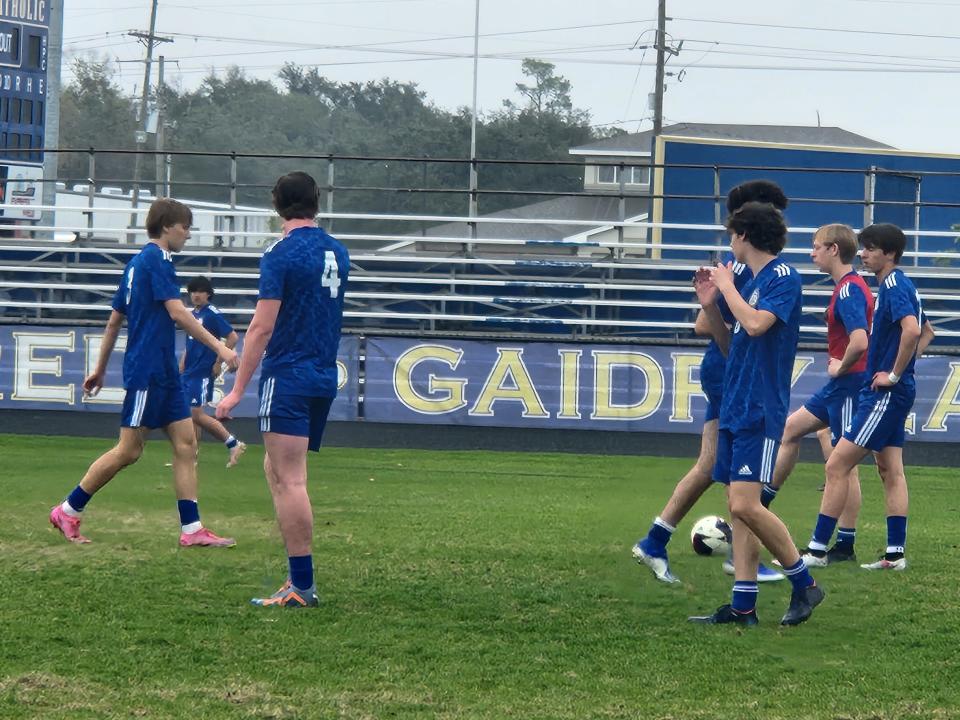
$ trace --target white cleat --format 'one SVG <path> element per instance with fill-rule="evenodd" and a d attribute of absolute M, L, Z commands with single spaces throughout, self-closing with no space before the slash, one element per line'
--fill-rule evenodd
<path fill-rule="evenodd" d="M 801 554 L 801 558 L 804 562 L 807 568 L 820 568 L 827 567 L 829 563 L 829 558 L 825 555 L 821 556 L 817 556 L 809 553 Z"/>
<path fill-rule="evenodd" d="M 776 582 L 786 579 L 784 574 L 768 567 L 761 563 L 758 568 L 757 579 L 757 583 L 768 582 Z M 735 575 L 735 568 L 733 562 L 729 558 L 723 561 L 722 568 L 724 573 L 731 576 Z"/>
<path fill-rule="evenodd" d="M 904 571 L 907 567 L 907 562 L 905 556 L 893 561 L 888 560 L 883 556 L 879 560 L 873 563 L 866 564 L 862 564 L 861 568 L 869 570 L 883 570 Z"/>
<path fill-rule="evenodd" d="M 225 467 L 229 468 L 234 467 L 237 463 L 239 459 L 244 453 L 247 447 L 245 443 L 238 441 L 234 447 L 230 449 L 229 459 Z"/>
<path fill-rule="evenodd" d="M 638 562 L 646 565 L 653 573 L 657 580 L 670 584 L 675 584 L 681 581 L 671 573 L 667 558 L 652 555 L 645 552 L 641 546 L 641 542 L 639 542 L 632 548 L 632 555 Z"/>

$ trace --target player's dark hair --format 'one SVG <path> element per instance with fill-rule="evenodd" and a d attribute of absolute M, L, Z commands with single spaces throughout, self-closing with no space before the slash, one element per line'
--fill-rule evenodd
<path fill-rule="evenodd" d="M 285 220 L 296 219 L 312 219 L 317 215 L 319 208 L 319 188 L 313 178 L 308 173 L 296 171 L 282 176 L 277 180 L 272 192 L 273 205 L 278 214 Z"/>
<path fill-rule="evenodd" d="M 211 282 L 207 277 L 201 276 L 193 278 L 188 282 L 187 289 L 188 293 L 199 292 L 207 293 L 208 299 L 212 299 L 214 295 L 214 290 Z"/>
<path fill-rule="evenodd" d="M 731 214 L 748 202 L 770 203 L 776 208 L 781 211 L 785 210 L 788 204 L 788 199 L 779 185 L 769 180 L 753 180 L 739 184 L 730 190 L 727 197 L 727 212 Z"/>
<path fill-rule="evenodd" d="M 880 249 L 884 254 L 895 253 L 894 262 L 899 264 L 906 246 L 906 238 L 900 227 L 890 223 L 877 223 L 864 228 L 859 234 L 858 239 L 861 246 L 865 249 Z"/>
<path fill-rule="evenodd" d="M 163 234 L 164 230 L 178 224 L 182 224 L 188 227 L 192 224 L 192 212 L 189 207 L 178 201 L 168 198 L 157 198 L 151 205 L 147 215 L 145 226 L 149 238 L 158 240 Z"/>
<path fill-rule="evenodd" d="M 858 247 L 856 234 L 848 225 L 837 223 L 821 226 L 813 236 L 825 246 L 836 245 L 838 249 L 838 258 L 845 264 L 850 264 L 856 256 Z"/>
<path fill-rule="evenodd" d="M 778 255 L 783 249 L 786 243 L 787 229 L 780 211 L 771 203 L 749 202 L 728 217 L 726 224 L 726 228 L 728 232 L 744 236 L 745 240 L 758 250 L 773 255 Z"/>

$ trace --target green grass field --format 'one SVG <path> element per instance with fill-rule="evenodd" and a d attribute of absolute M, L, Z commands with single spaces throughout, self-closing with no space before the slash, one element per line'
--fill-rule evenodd
<path fill-rule="evenodd" d="M 841 565 L 816 574 L 829 595 L 809 623 L 784 630 L 777 623 L 789 599 L 788 585 L 761 586 L 758 628 L 690 626 L 685 618 L 728 601 L 731 584 L 717 560 L 696 557 L 687 538 L 693 518 L 725 510 L 722 495 L 715 487 L 681 526 L 671 547 L 673 569 L 684 585 L 665 587 L 630 559 L 630 546 L 649 524 L 690 461 L 639 457 L 327 449 L 309 460 L 316 525 L 315 557 L 323 606 L 312 612 L 249 607 L 249 597 L 273 591 L 286 574 L 285 561 L 261 469 L 262 449 L 253 446 L 237 469 L 224 470 L 222 448 L 205 443 L 201 459 L 201 509 L 207 525 L 239 542 L 235 550 L 180 549 L 166 444 L 153 440 L 140 462 L 117 478 L 87 508 L 84 531 L 94 543 L 70 546 L 46 522 L 50 505 L 64 497 L 108 440 L 0 436 L 4 491 L 0 521 L 0 718 L 520 718 L 896 719 L 960 717 L 960 605 L 956 471 L 908 468 L 913 500 L 906 573 L 872 573 Z M 806 541 L 819 504 L 820 466 L 801 466 L 776 504 L 799 542 Z M 857 550 L 867 560 L 885 543 L 881 490 L 873 468 L 863 468 L 865 502 Z"/>

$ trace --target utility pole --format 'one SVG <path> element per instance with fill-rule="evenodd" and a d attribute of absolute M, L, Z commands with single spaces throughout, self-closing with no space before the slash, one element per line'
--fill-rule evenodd
<path fill-rule="evenodd" d="M 653 134 L 655 138 L 662 133 L 664 88 L 666 55 L 666 0 L 659 0 L 658 17 L 658 25 L 656 42 L 657 56 L 654 102 L 654 121 Z"/>
<path fill-rule="evenodd" d="M 156 172 L 156 184 L 157 194 L 165 197 L 169 195 L 165 180 L 165 163 L 164 144 L 165 140 L 164 133 L 164 101 L 161 94 L 164 87 L 164 55 L 158 57 L 157 106 L 156 154 L 155 158 Z"/>
<path fill-rule="evenodd" d="M 477 194 L 478 183 L 476 157 L 477 149 L 478 77 L 479 41 L 480 0 L 475 1 L 475 21 L 473 67 L 473 92 L 472 101 L 471 124 L 470 168 L 469 183 L 470 194 L 469 205 L 469 216 L 472 218 L 476 216 L 478 211 Z M 477 227 L 475 223 L 470 223 L 471 238 L 476 237 Z"/>
<path fill-rule="evenodd" d="M 138 39 L 146 46 L 145 70 L 140 105 L 140 121 L 142 125 L 142 130 L 138 130 L 136 136 L 137 151 L 135 158 L 132 199 L 132 210 L 129 228 L 136 228 L 138 223 L 136 210 L 139 203 L 141 168 L 141 154 L 145 147 L 147 140 L 148 108 L 153 50 L 157 44 L 174 41 L 169 37 L 156 36 L 156 25 L 158 6 L 158 0 L 152 0 L 149 32 L 132 31 L 127 34 Z"/>

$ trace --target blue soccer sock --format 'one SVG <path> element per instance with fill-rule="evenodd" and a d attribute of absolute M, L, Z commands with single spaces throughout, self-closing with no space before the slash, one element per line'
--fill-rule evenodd
<path fill-rule="evenodd" d="M 288 559 L 291 584 L 301 590 L 308 590 L 313 587 L 314 581 L 313 572 L 312 555 L 306 555 L 302 556 L 289 556 Z"/>
<path fill-rule="evenodd" d="M 225 446 L 229 449 L 231 449 L 237 445 L 238 441 L 236 437 L 231 434 L 224 442 Z"/>
<path fill-rule="evenodd" d="M 777 496 L 778 490 L 770 485 L 765 483 L 762 487 L 761 494 L 761 503 L 765 508 L 769 508 L 770 505 Z"/>
<path fill-rule="evenodd" d="M 666 547 L 675 531 L 675 527 L 671 525 L 658 516 L 653 522 L 646 538 L 648 549 L 658 551 L 665 552 Z"/>
<path fill-rule="evenodd" d="M 64 512 L 72 516 L 77 516 L 82 512 L 92 496 L 82 489 L 79 483 L 68 496 L 63 507 Z"/>
<path fill-rule="evenodd" d="M 808 570 L 802 558 L 789 567 L 784 567 L 784 571 L 791 583 L 794 591 L 802 590 L 814 584 L 814 581 Z"/>
<path fill-rule="evenodd" d="M 178 500 L 177 504 L 179 513 L 182 532 L 187 533 L 192 533 L 197 531 L 202 528 L 197 500 Z"/>
<path fill-rule="evenodd" d="M 731 605 L 734 611 L 741 613 L 747 613 L 755 610 L 758 593 L 758 586 L 756 581 L 736 581 L 733 586 Z"/>
<path fill-rule="evenodd" d="M 895 554 L 903 555 L 905 551 L 905 546 L 907 523 L 907 516 L 887 516 L 887 545 L 886 552 L 888 555 Z"/>
<path fill-rule="evenodd" d="M 856 529 L 839 527 L 837 531 L 836 547 L 848 549 L 852 549 L 855 543 L 856 535 Z"/>
<path fill-rule="evenodd" d="M 814 551 L 825 552 L 832 537 L 838 521 L 838 519 L 820 513 L 818 517 L 812 538 L 809 544 L 809 549 Z"/>

